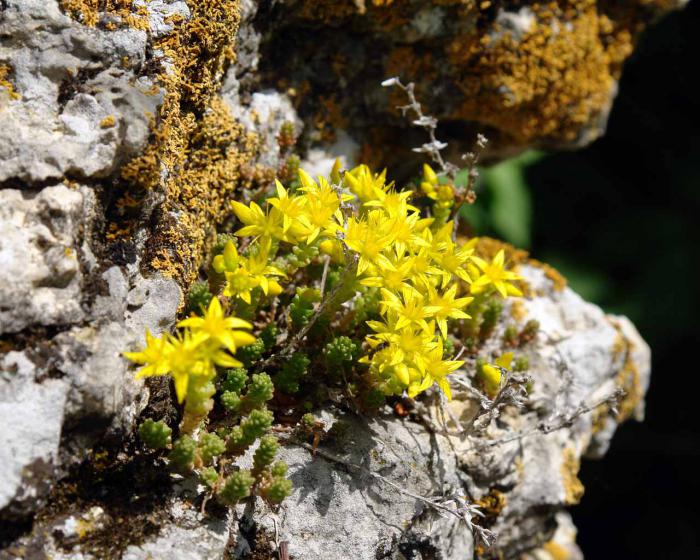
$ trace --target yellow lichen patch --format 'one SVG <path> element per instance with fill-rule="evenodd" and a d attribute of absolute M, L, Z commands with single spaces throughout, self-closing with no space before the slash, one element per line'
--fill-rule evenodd
<path fill-rule="evenodd" d="M 66 14 L 87 26 L 94 27 L 101 23 L 103 15 L 106 20 L 103 27 L 108 30 L 116 29 L 121 25 L 132 28 L 145 30 L 149 29 L 147 8 L 142 5 L 135 5 L 134 0 L 60 0 L 60 6 Z"/>
<path fill-rule="evenodd" d="M 233 48 L 239 17 L 237 2 L 215 0 L 208 2 L 190 3 L 191 17 L 177 26 L 173 32 L 156 42 L 155 47 L 161 50 L 171 62 L 171 66 L 158 79 L 166 93 L 154 126 L 153 139 L 141 155 L 123 167 L 122 176 L 136 192 L 161 191 L 166 197 L 158 211 L 158 221 L 152 236 L 147 244 L 147 262 L 151 267 L 178 279 L 184 287 L 193 280 L 215 226 L 230 214 L 229 202 L 236 188 L 250 185 L 264 174 L 248 164 L 256 155 L 257 139 L 236 122 L 224 101 L 217 95 L 225 69 L 234 57 Z"/>
<path fill-rule="evenodd" d="M 484 519 L 489 525 L 494 523 L 496 519 L 507 505 L 507 500 L 505 494 L 497 489 L 491 488 L 487 494 L 481 498 L 474 501 L 474 503 L 484 515 Z"/>
<path fill-rule="evenodd" d="M 622 422 L 634 416 L 638 406 L 644 396 L 639 369 L 633 358 L 634 345 L 623 333 L 616 321 L 611 320 L 612 324 L 619 333 L 613 346 L 613 355 L 616 357 L 622 355 L 622 365 L 616 377 L 616 383 L 624 392 L 624 396 L 617 406 L 618 413 L 616 417 L 617 422 Z"/>
<path fill-rule="evenodd" d="M 527 312 L 522 301 L 517 299 L 512 302 L 511 309 L 511 316 L 516 322 L 520 322 L 524 321 L 525 317 L 527 316 Z"/>
<path fill-rule="evenodd" d="M 519 38 L 497 25 L 488 32 L 457 37 L 446 48 L 447 56 L 461 77 L 456 84 L 464 94 L 464 102 L 452 117 L 479 122 L 507 132 L 512 141 L 522 144 L 538 139 L 556 138 L 571 141 L 576 140 L 581 130 L 601 117 L 606 112 L 614 80 L 618 77 L 622 62 L 632 51 L 632 32 L 599 12 L 596 0 L 560 0 L 556 2 L 531 5 L 533 24 Z"/>
<path fill-rule="evenodd" d="M 0 88 L 4 88 L 5 92 L 12 100 L 16 100 L 21 99 L 21 95 L 16 91 L 13 84 L 9 79 L 9 77 L 12 72 L 12 67 L 5 63 L 0 63 Z"/>
<path fill-rule="evenodd" d="M 583 496 L 585 489 L 578 477 L 578 473 L 580 468 L 580 461 L 572 448 L 566 448 L 563 452 L 563 459 L 560 472 L 561 472 L 563 486 L 565 495 L 564 499 L 565 505 L 573 505 L 578 504 Z"/>
<path fill-rule="evenodd" d="M 116 118 L 112 115 L 110 115 L 101 120 L 100 125 L 101 128 L 109 128 L 114 127 L 116 123 Z"/>
<path fill-rule="evenodd" d="M 568 550 L 563 546 L 559 544 L 554 541 L 547 541 L 541 548 L 550 556 L 552 560 L 569 560 L 571 556 Z"/>
<path fill-rule="evenodd" d="M 542 270 L 547 278 L 552 281 L 554 290 L 561 291 L 567 286 L 567 280 L 561 273 L 551 266 L 535 259 L 529 259 L 528 264 Z"/>
<path fill-rule="evenodd" d="M 528 262 L 528 252 L 517 248 L 503 241 L 487 237 L 479 237 L 475 249 L 475 253 L 485 260 L 489 261 L 495 257 L 500 250 L 504 251 L 507 262 L 512 265 L 522 264 Z"/>
<path fill-rule="evenodd" d="M 606 404 L 602 404 L 597 407 L 592 411 L 591 415 L 592 421 L 591 430 L 592 436 L 601 432 L 606 428 L 610 414 L 610 407 Z"/>

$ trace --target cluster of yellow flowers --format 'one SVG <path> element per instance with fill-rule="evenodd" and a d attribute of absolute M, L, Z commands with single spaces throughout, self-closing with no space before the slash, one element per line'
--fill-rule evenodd
<path fill-rule="evenodd" d="M 300 169 L 300 189 L 291 195 L 277 180 L 277 197 L 268 199 L 265 211 L 253 201 L 248 206 L 233 201 L 233 211 L 245 226 L 236 232 L 237 236 L 256 238 L 250 246 L 248 257 L 240 256 L 232 242 L 227 243 L 223 254 L 215 259 L 214 268 L 226 277 L 225 295 L 240 298 L 249 303 L 251 290 L 259 286 L 265 294 L 275 295 L 282 290 L 277 280 L 285 274 L 269 263 L 280 243 L 315 246 L 335 263 L 357 263 L 351 270 L 362 285 L 379 288 L 382 298 L 380 304 L 381 320 L 367 322 L 374 332 L 365 339 L 371 353 L 360 360 L 368 365 L 373 383 L 387 395 L 404 393 L 414 396 L 436 383 L 450 399 L 450 388 L 445 376 L 461 367 L 462 361 L 445 359 L 443 343 L 448 334 L 447 321 L 451 319 L 468 319 L 467 309 L 474 295 L 492 287 L 503 296 L 521 294 L 511 282 L 519 278 L 514 272 L 506 270 L 502 251 L 489 263 L 473 255 L 475 240 L 461 246 L 453 240 L 454 223 L 421 217 L 417 208 L 410 204 L 411 191 L 399 191 L 386 181 L 385 173 L 373 174 L 367 166 L 361 164 L 340 178 L 337 167 L 331 174 L 335 184 L 320 176 L 317 181 Z M 437 202 L 448 199 L 431 167 L 425 166 L 423 191 Z"/>
<path fill-rule="evenodd" d="M 164 375 L 170 375 L 174 380 L 178 401 L 182 403 L 188 393 L 214 379 L 216 375 L 215 365 L 227 368 L 242 367 L 242 363 L 233 357 L 237 348 L 254 343 L 256 339 L 249 331 L 253 325 L 239 318 L 225 316 L 218 298 L 214 297 L 205 313 L 202 317 L 191 317 L 177 323 L 181 329 L 176 336 L 166 333 L 159 337 L 152 336 L 150 332 L 146 331 L 146 348 L 137 352 L 125 352 L 124 357 L 143 366 L 137 371 L 136 378 Z M 197 383 L 192 383 L 191 378 L 197 379 Z"/>

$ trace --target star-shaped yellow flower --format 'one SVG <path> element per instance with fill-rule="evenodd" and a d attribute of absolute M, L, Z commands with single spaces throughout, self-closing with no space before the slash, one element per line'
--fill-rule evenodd
<path fill-rule="evenodd" d="M 494 257 L 490 263 L 476 256 L 471 257 L 472 262 L 480 269 L 481 275 L 471 284 L 471 292 L 475 294 L 483 292 L 488 286 L 492 285 L 504 299 L 507 295 L 522 296 L 522 292 L 510 282 L 522 279 L 522 277 L 511 271 L 506 270 L 504 262 L 505 258 L 504 251 L 502 248 Z"/>

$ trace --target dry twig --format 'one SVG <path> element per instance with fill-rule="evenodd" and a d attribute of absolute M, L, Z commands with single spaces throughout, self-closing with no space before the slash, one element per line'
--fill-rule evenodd
<path fill-rule="evenodd" d="M 484 515 L 475 504 L 467 502 L 466 498 L 457 495 L 451 496 L 440 501 L 428 498 L 409 491 L 381 475 L 366 468 L 348 461 L 323 449 L 317 448 L 314 452 L 325 459 L 353 470 L 361 472 L 389 486 L 398 492 L 421 502 L 442 515 L 451 515 L 463 522 L 479 542 L 488 548 L 494 541 L 495 535 L 492 531 L 474 523 L 474 517 L 484 517 Z M 313 447 L 307 443 L 293 438 L 289 438 L 283 441 L 305 448 L 313 453 Z"/>

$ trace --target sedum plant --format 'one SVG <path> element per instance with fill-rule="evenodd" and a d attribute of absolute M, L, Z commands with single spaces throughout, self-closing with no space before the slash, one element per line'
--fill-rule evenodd
<path fill-rule="evenodd" d="M 268 501 L 278 504 L 289 492 L 290 486 L 271 474 L 270 467 L 277 449 L 265 435 L 272 424 L 273 418 L 265 403 L 273 397 L 273 386 L 270 377 L 264 373 L 249 375 L 235 355 L 240 348 L 253 346 L 259 341 L 249 332 L 253 325 L 241 319 L 225 315 L 218 298 L 213 297 L 203 316 L 192 316 L 178 323 L 179 333 L 155 337 L 146 332 L 146 347 L 140 351 L 124 353 L 127 358 L 141 365 L 136 377 L 168 375 L 174 380 L 177 400 L 184 405 L 183 418 L 180 427 L 180 437 L 173 442 L 169 457 L 172 467 L 179 471 L 196 471 L 203 483 L 215 490 L 222 502 L 230 504 L 255 492 L 266 498 L 271 486 L 279 490 Z M 258 440 L 263 450 L 253 478 L 246 470 L 227 473 L 222 469 L 217 469 L 223 457 L 235 458 L 241 455 Z M 208 413 L 214 408 L 215 382 L 219 376 L 218 368 L 227 368 L 220 400 L 224 408 L 230 413 L 229 426 L 224 426 L 217 432 L 207 430 L 206 421 Z M 155 449 L 168 447 L 172 430 L 162 422 L 148 419 L 139 428 L 139 435 L 147 446 Z"/>
<path fill-rule="evenodd" d="M 173 379 L 178 402 L 184 406 L 177 439 L 162 424 L 149 419 L 138 429 L 143 442 L 154 448 L 170 448 L 169 457 L 174 469 L 194 472 L 223 503 L 233 504 L 254 494 L 277 505 L 292 491 L 284 463 L 274 461 L 280 443 L 270 435 L 276 409 L 294 410 L 298 417 L 332 395 L 336 403 L 338 393 L 366 410 L 376 410 L 390 396 L 416 397 L 434 385 L 451 399 L 449 376 L 466 363 L 454 357 L 456 339 L 472 355 L 494 331 L 506 298 L 520 295 L 518 274 L 508 269 L 503 249 L 488 258 L 476 254 L 477 240 L 457 237 L 455 221 L 457 192 L 449 180 L 425 164 L 419 190 L 397 188 L 383 173 L 374 173 L 364 164 L 343 173 L 337 163 L 329 177 L 313 178 L 301 168 L 289 189 L 276 179 L 273 192 L 247 204 L 235 201 L 230 204 L 241 225 L 232 233 L 219 234 L 207 280 L 192 288 L 186 310 L 191 315 L 178 323 L 178 332 L 155 337 L 147 332 L 145 348 L 124 355 L 141 366 L 136 377 L 167 375 Z M 505 356 L 493 365 L 481 362 L 474 374 L 489 394 L 498 389 L 501 368 L 511 367 Z M 235 459 L 254 448 L 252 469 L 237 468 Z M 517 340 L 532 339 L 531 329 Z M 506 340 L 514 340 L 514 333 L 505 333 Z"/>

